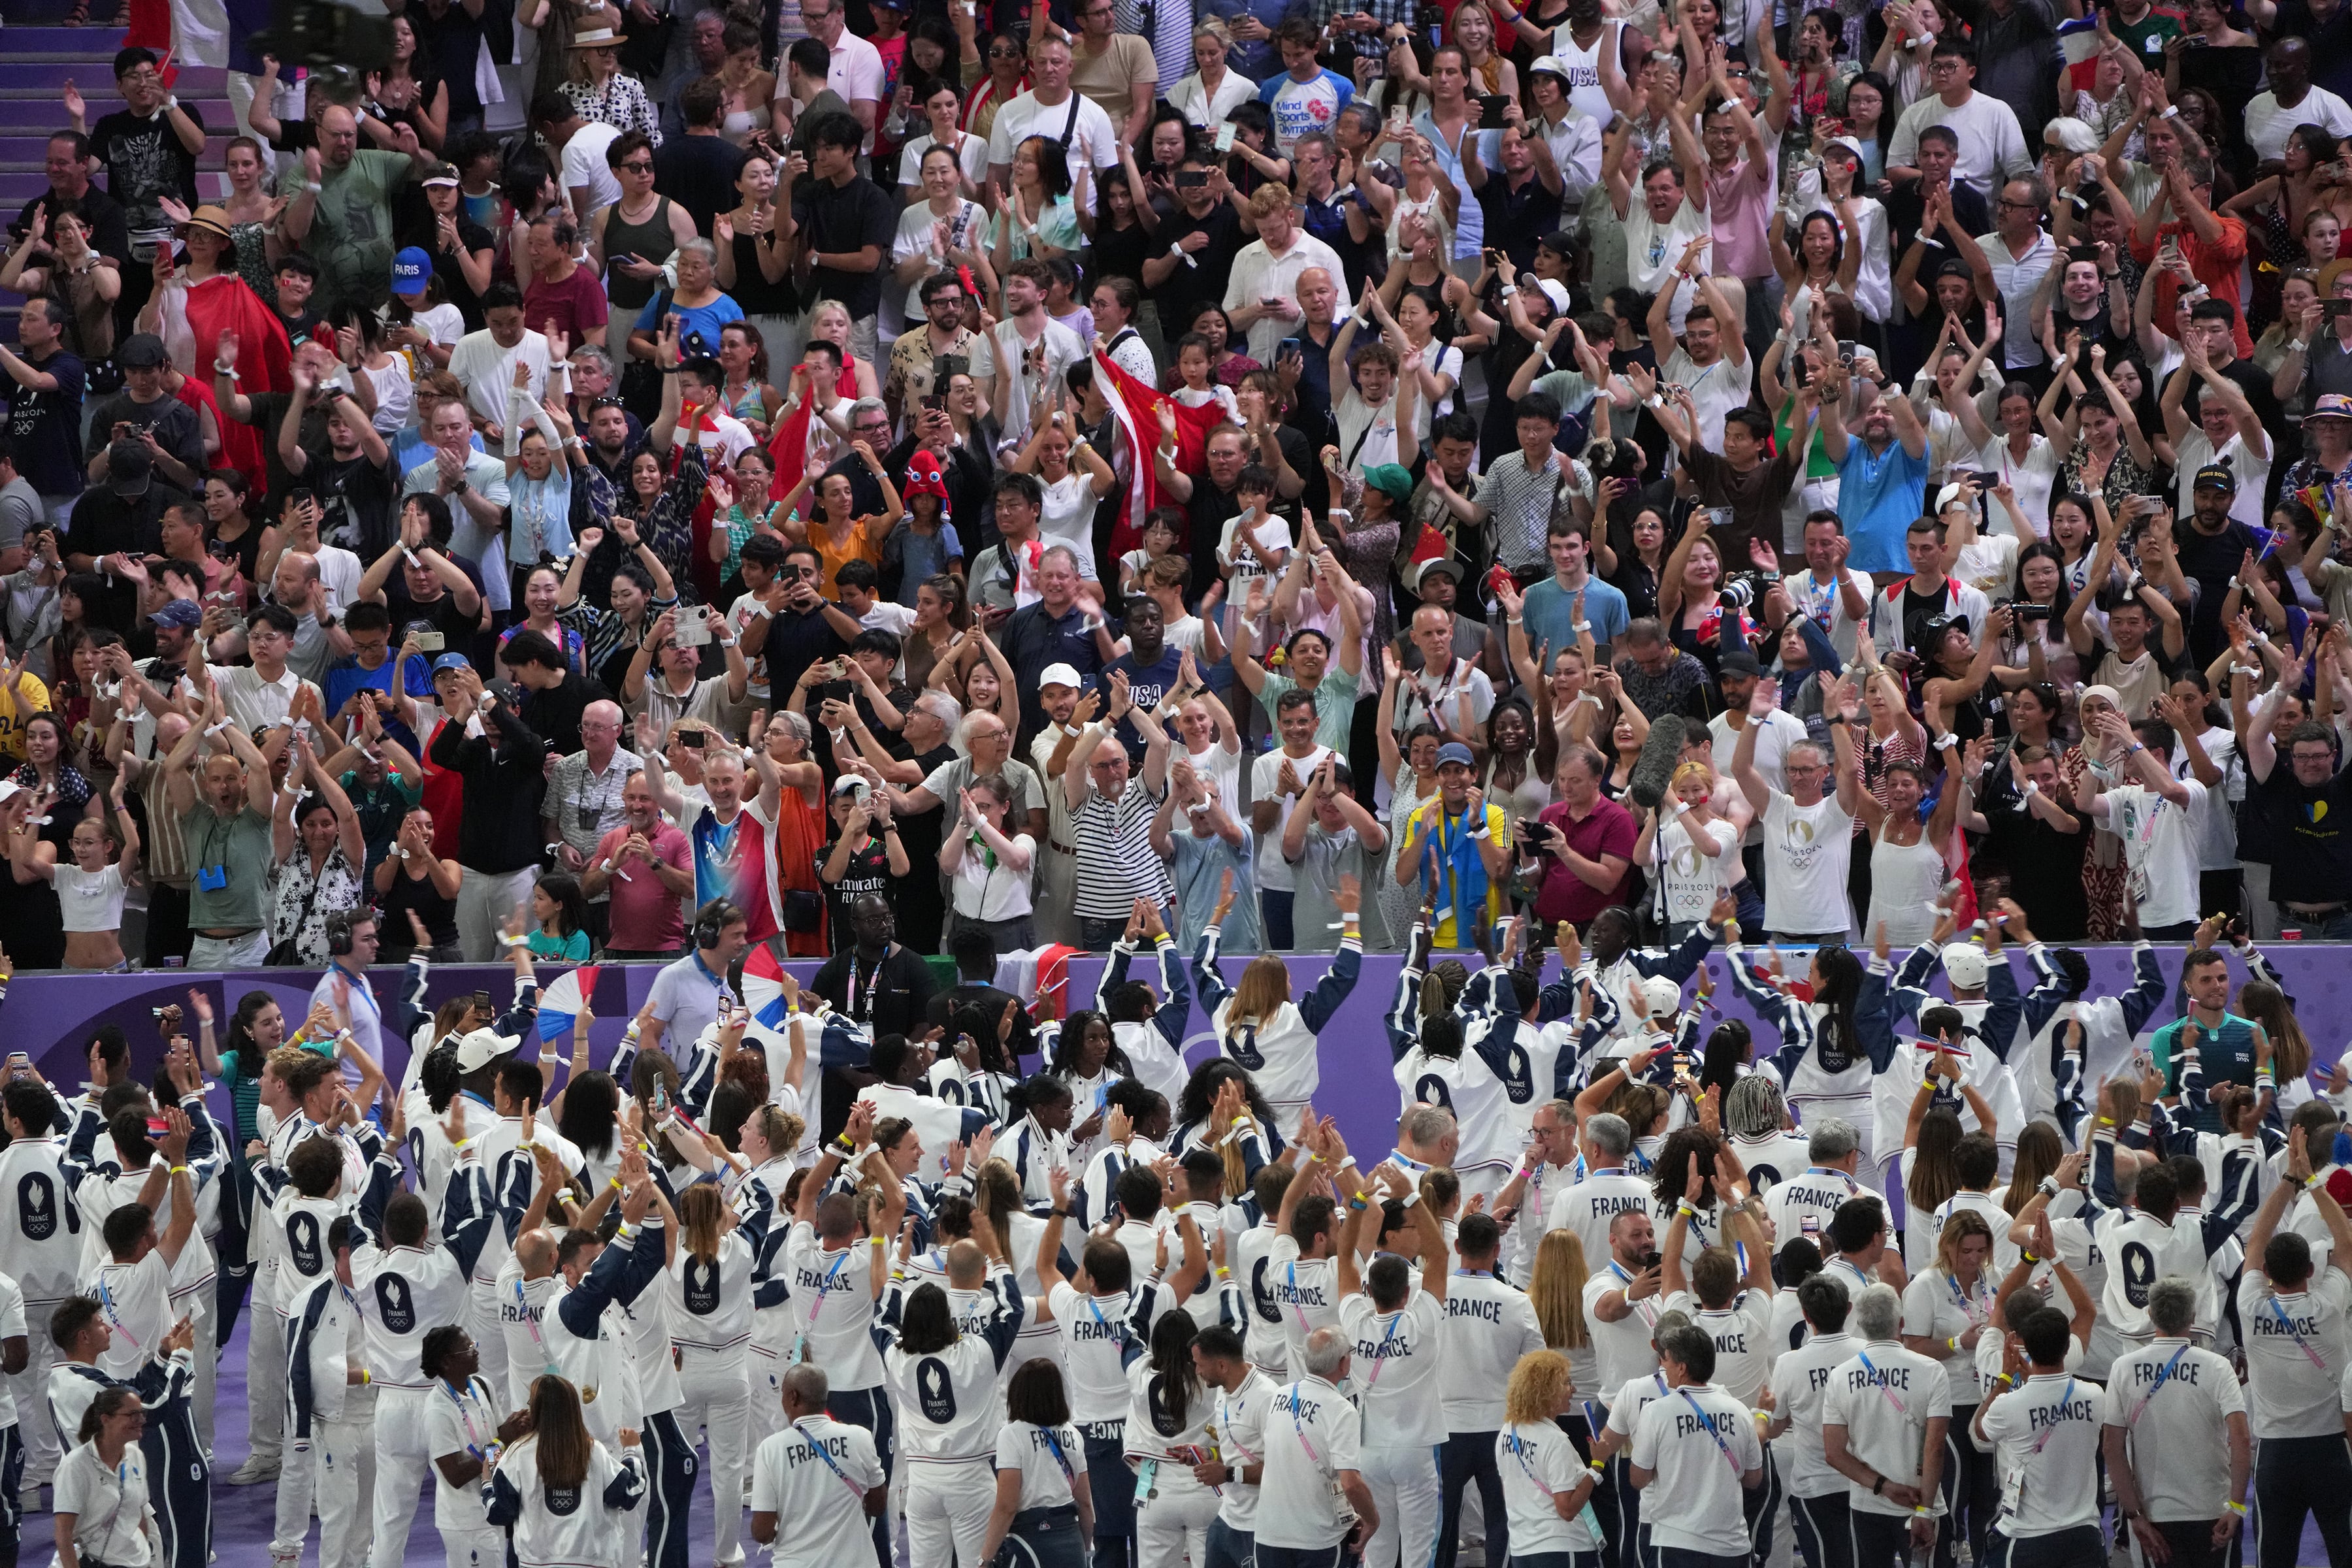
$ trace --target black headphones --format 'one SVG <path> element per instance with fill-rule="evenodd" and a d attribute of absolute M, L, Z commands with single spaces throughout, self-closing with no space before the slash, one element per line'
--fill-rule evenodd
<path fill-rule="evenodd" d="M 363 905 L 354 910 L 332 913 L 328 917 L 325 927 L 328 950 L 331 957 L 350 956 L 353 950 L 353 931 L 358 925 L 374 922 L 378 917 L 372 906 Z"/>
<path fill-rule="evenodd" d="M 746 918 L 728 900 L 720 898 L 710 900 L 698 912 L 691 931 L 698 949 L 705 951 L 716 949 L 725 926 Z"/>

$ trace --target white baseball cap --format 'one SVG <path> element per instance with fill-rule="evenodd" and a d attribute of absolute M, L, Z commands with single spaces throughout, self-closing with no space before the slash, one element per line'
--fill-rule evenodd
<path fill-rule="evenodd" d="M 1971 942 L 1948 945 L 1942 952 L 1942 963 L 1947 976 L 1955 989 L 1976 990 L 1985 985 L 1989 966 L 1988 956 L 1983 949 Z"/>
<path fill-rule="evenodd" d="M 1060 685 L 1076 689 L 1083 687 L 1084 681 L 1073 666 L 1066 662 L 1058 662 L 1047 667 L 1039 677 L 1039 687 Z"/>
<path fill-rule="evenodd" d="M 457 1048 L 457 1064 L 461 1073 L 474 1072 L 517 1050 L 521 1044 L 521 1037 L 502 1037 L 490 1027 L 485 1026 L 470 1032 L 461 1038 Z"/>

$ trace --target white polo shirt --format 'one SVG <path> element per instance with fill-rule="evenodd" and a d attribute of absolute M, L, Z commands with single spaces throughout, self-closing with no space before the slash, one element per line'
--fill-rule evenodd
<path fill-rule="evenodd" d="M 1822 1429 L 1828 1389 L 1835 1370 L 1852 1359 L 1859 1342 L 1843 1331 L 1814 1336 L 1801 1347 L 1783 1352 L 1773 1364 L 1769 1382 L 1778 1415 L 1790 1422 L 1790 1428 L 1777 1447 L 1784 1460 L 1784 1484 L 1790 1497 L 1806 1499 L 1843 1494 L 1849 1486 L 1848 1479 L 1827 1464 Z"/>
<path fill-rule="evenodd" d="M 1340 1472 L 1360 1470 L 1360 1418 L 1355 1408 L 1330 1382 L 1310 1375 L 1276 1391 L 1264 1424 L 1265 1453 L 1256 1543 L 1301 1552 L 1327 1552 L 1342 1541 L 1352 1527 L 1352 1514 L 1343 1514 L 1336 1484 Z"/>
<path fill-rule="evenodd" d="M 2352 1280 L 2333 1265 L 2320 1269 L 2306 1290 L 2280 1294 L 2256 1265 L 2250 1262 L 2242 1274 L 2237 1300 L 2247 1362 L 2246 1409 L 2252 1436 L 2258 1438 L 2329 1436 L 2342 1427 L 2336 1393 L 2347 1364 L 2347 1300 L 2352 1294 Z M 2116 1358 L 2116 1376 L 2130 1356 Z"/>
<path fill-rule="evenodd" d="M 1941 1365 L 1891 1341 L 1855 1345 L 1855 1354 L 1832 1368 L 1822 1399 L 1821 1424 L 1845 1427 L 1848 1452 L 1877 1474 L 1911 1486 L 1917 1482 L 1926 1422 L 1952 1413 L 1948 1381 Z M 1909 1510 L 1848 1479 L 1846 1489 L 1850 1507 L 1856 1510 L 1893 1516 L 1907 1516 Z"/>
<path fill-rule="evenodd" d="M 883 106 L 887 71 L 878 50 L 873 44 L 849 31 L 845 25 L 839 41 L 831 47 L 827 83 L 845 101 L 853 105 L 862 100 L 876 103 L 877 121 Z M 872 132 L 867 132 L 860 151 L 870 154 L 874 144 Z"/>
<path fill-rule="evenodd" d="M 775 1515 L 782 1525 L 773 1547 L 776 1568 L 815 1568 L 855 1562 L 860 1552 L 871 1553 L 871 1539 L 863 1504 L 863 1491 L 882 1483 L 886 1477 L 870 1432 L 820 1414 L 786 1426 L 761 1444 L 753 1462 L 751 1510 Z"/>
<path fill-rule="evenodd" d="M 1743 1474 L 1761 1468 L 1761 1446 L 1748 1405 L 1712 1384 L 1685 1384 L 1648 1405 L 1634 1426 L 1631 1463 L 1655 1474 L 1642 1496 L 1642 1521 L 1654 1549 L 1672 1549 L 1724 1556 L 1743 1556 L 1751 1550 L 1743 1511 Z"/>
<path fill-rule="evenodd" d="M 1378 1310 L 1368 1292 L 1360 1291 L 1342 1299 L 1339 1322 L 1351 1340 L 1351 1381 L 1377 1447 L 1426 1447 L 1444 1442 L 1448 1435 L 1441 1394 L 1452 1379 L 1441 1377 L 1441 1358 L 1445 1355 L 1447 1303 L 1429 1294 L 1415 1282 L 1403 1307 L 1393 1313 Z"/>
<path fill-rule="evenodd" d="M 2105 1425 L 2126 1430 L 2132 1469 L 2149 1521 L 2161 1522 L 2219 1519 L 2231 1495 L 2227 1418 L 2248 1411 L 2247 1396 L 2227 1359 L 2179 1339 L 2158 1338 L 2147 1346 L 2117 1357 L 2111 1366 Z"/>
<path fill-rule="evenodd" d="M 2018 1389 L 1995 1398 L 1980 1415 L 1984 1435 L 1994 1442 L 2004 1510 L 1994 1526 L 2011 1539 L 2033 1537 L 2098 1523 L 2100 1500 L 2096 1468 L 2108 1396 L 2099 1386 L 2069 1373 L 2035 1373 Z"/>

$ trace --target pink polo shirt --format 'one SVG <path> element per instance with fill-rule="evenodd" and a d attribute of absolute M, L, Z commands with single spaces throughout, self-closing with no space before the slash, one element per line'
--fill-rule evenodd
<path fill-rule="evenodd" d="M 1708 200 L 1707 216 L 1715 239 L 1707 254 L 1707 263 L 1712 274 L 1751 281 L 1773 274 L 1767 236 L 1771 183 L 1769 170 L 1743 156 L 1720 174 L 1710 163 L 1706 175 Z"/>

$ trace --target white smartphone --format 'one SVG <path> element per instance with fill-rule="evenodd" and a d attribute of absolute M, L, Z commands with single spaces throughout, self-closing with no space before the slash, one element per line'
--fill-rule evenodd
<path fill-rule="evenodd" d="M 1220 153 L 1230 152 L 1234 142 L 1237 128 L 1234 123 L 1229 121 L 1218 128 L 1215 138 L 1215 148 Z"/>

